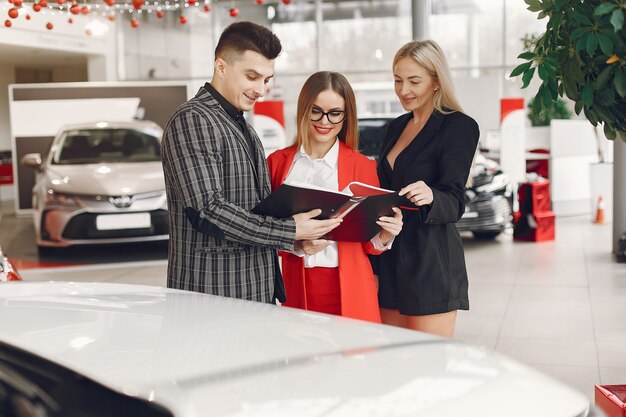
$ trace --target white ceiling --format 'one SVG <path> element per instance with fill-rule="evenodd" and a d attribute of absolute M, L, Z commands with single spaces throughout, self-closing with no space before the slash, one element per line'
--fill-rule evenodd
<path fill-rule="evenodd" d="M 9 45 L 4 45 L 0 44 L 0 64 L 9 64 L 17 66 L 40 66 L 69 65 L 86 64 L 87 59 L 86 55 L 64 52 L 60 52 L 43 49 Z"/>

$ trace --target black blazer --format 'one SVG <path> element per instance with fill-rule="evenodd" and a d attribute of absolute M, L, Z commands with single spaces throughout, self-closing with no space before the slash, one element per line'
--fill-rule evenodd
<path fill-rule="evenodd" d="M 425 302 L 434 305 L 467 298 L 467 279 L 462 242 L 454 224 L 461 218 L 465 209 L 464 196 L 465 186 L 479 137 L 479 127 L 472 118 L 460 112 L 445 115 L 435 110 L 416 138 L 398 155 L 392 171 L 385 158 L 414 114 L 408 113 L 399 117 L 390 123 L 379 160 L 378 172 L 382 188 L 398 190 L 411 183 L 422 180 L 432 189 L 434 197 L 432 204 L 417 211 L 404 210 L 404 225 L 392 248 L 380 258 L 381 266 L 378 272 L 381 279 L 396 279 L 384 275 L 393 275 L 416 281 L 414 291 L 425 291 L 433 294 L 433 299 Z M 421 288 L 422 284 L 429 287 L 436 286 L 440 288 Z"/>

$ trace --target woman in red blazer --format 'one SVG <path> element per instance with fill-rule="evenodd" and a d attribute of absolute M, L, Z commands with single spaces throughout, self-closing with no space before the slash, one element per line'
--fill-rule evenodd
<path fill-rule="evenodd" d="M 304 182 L 329 189 L 342 190 L 352 181 L 358 181 L 375 186 L 379 186 L 375 163 L 356 151 L 358 144 L 358 135 L 355 98 L 349 83 L 343 75 L 331 72 L 319 72 L 312 75 L 305 83 L 299 95 L 297 111 L 298 130 L 295 143 L 289 147 L 275 152 L 268 157 L 272 188 L 276 189 L 284 182 Z M 394 237 L 399 233 L 402 227 L 402 215 L 400 209 L 394 209 L 395 215 L 391 217 L 381 217 L 378 222 L 382 231 L 369 242 L 334 242 L 325 240 L 297 241 L 294 253 L 281 252 L 284 281 L 287 295 L 287 306 L 376 322 L 381 321 L 377 297 L 377 284 L 367 254 L 377 255 L 390 248 Z"/>

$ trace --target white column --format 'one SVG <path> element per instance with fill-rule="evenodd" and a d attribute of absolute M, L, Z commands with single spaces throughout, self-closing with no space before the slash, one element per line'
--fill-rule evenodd
<path fill-rule="evenodd" d="M 428 39 L 430 35 L 429 26 L 429 19 L 432 11 L 431 0 L 412 0 L 412 34 L 414 40 L 421 40 Z"/>
<path fill-rule="evenodd" d="M 623 134 L 621 138 L 618 136 L 614 141 L 613 186 L 613 253 L 617 254 L 617 244 L 619 240 L 626 231 L 626 143 L 624 143 L 625 138 Z"/>

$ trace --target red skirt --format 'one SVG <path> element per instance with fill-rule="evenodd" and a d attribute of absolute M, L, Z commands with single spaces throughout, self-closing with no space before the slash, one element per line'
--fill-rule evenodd
<path fill-rule="evenodd" d="M 341 297 L 339 277 L 339 272 L 338 268 L 317 267 L 313 268 L 305 268 L 305 289 L 307 305 L 307 310 L 324 313 L 337 315 L 341 315 Z"/>

